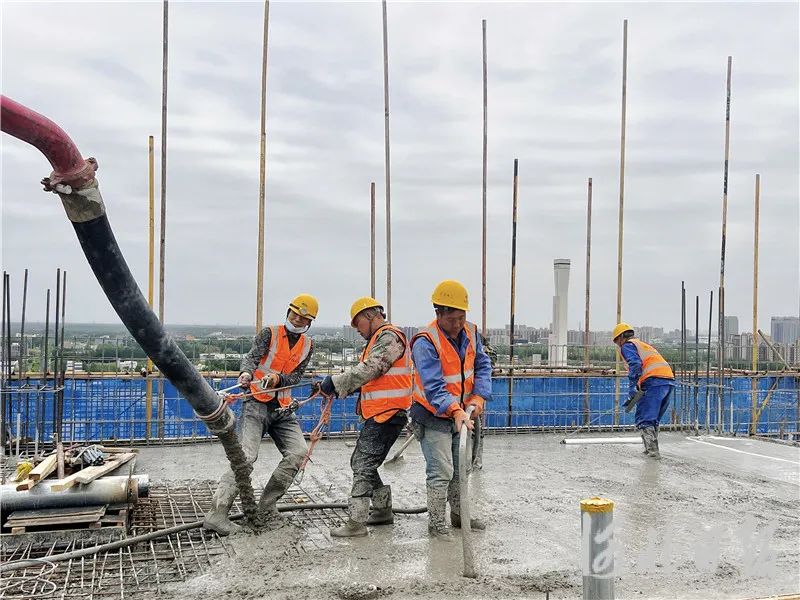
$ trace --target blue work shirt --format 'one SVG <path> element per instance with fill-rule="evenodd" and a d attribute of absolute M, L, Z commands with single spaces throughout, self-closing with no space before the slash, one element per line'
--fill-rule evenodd
<path fill-rule="evenodd" d="M 629 389 L 629 397 L 633 396 L 636 390 L 639 378 L 641 377 L 643 365 L 635 344 L 631 342 L 627 342 L 621 346 L 621 353 L 628 367 Z M 660 377 L 650 377 L 643 382 L 642 387 L 644 391 L 651 388 L 667 385 L 674 386 L 674 380 Z"/>
<path fill-rule="evenodd" d="M 423 386 L 426 399 L 436 410 L 438 416 L 444 416 L 448 408 L 454 403 L 459 404 L 461 399 L 449 393 L 446 389 L 439 356 L 434 345 L 424 336 L 413 341 L 412 358 L 415 369 L 419 375 Z M 476 335 L 473 395 L 481 396 L 486 403 L 491 400 L 492 387 L 491 378 L 491 362 L 480 340 L 480 336 Z M 417 403 L 412 403 L 411 413 L 412 419 L 437 429 L 448 430 L 452 427 L 450 421 L 435 417 L 425 408 Z M 441 337 L 454 346 L 463 361 L 470 339 L 462 328 L 455 340 L 449 337 L 440 329 Z"/>

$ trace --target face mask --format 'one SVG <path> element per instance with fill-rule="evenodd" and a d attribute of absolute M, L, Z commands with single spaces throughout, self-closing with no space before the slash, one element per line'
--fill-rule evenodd
<path fill-rule="evenodd" d="M 310 326 L 304 326 L 298 327 L 292 324 L 288 317 L 285 322 L 285 328 L 290 332 L 294 334 L 300 334 L 304 333 L 308 330 Z"/>

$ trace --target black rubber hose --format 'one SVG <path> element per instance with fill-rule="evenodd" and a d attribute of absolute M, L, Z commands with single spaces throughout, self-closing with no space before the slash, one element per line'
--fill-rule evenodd
<path fill-rule="evenodd" d="M 214 419 L 206 421 L 209 429 L 219 437 L 234 474 L 245 514 L 253 522 L 257 522 L 257 508 L 250 478 L 252 467 L 245 458 L 234 429 L 232 413 L 189 361 L 175 342 L 166 332 L 149 306 L 133 277 L 117 243 L 106 214 L 84 222 L 73 222 L 73 226 L 85 255 L 97 279 L 116 312 L 130 333 L 160 370 L 187 400 L 201 418 L 219 413 Z"/>
<path fill-rule="evenodd" d="M 26 568 L 41 566 L 43 562 L 53 563 L 66 561 L 103 552 L 111 551 L 130 546 L 140 542 L 145 542 L 204 526 L 202 521 L 195 521 L 156 531 L 70 552 L 54 555 L 32 560 L 26 559 L 10 562 L 0 565 L 0 574 Z M 278 512 L 285 512 L 301 510 L 310 510 L 344 508 L 348 507 L 348 503 L 303 503 L 278 505 Z M 393 508 L 393 512 L 399 514 L 421 514 L 427 512 L 427 507 L 414 507 L 412 508 Z M 237 513 L 231 516 L 231 520 L 238 520 L 244 518 L 244 513 Z"/>

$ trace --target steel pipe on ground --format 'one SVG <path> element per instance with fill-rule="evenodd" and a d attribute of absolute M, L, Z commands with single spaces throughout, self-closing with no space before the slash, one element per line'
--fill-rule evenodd
<path fill-rule="evenodd" d="M 149 492 L 149 477 L 145 475 L 135 475 L 130 478 L 126 476 L 109 476 L 100 478 L 88 484 L 75 486 L 65 490 L 53 491 L 51 488 L 58 480 L 43 480 L 29 490 L 16 491 L 16 483 L 0 485 L 0 513 L 7 517 L 12 511 L 78 507 L 125 503 L 136 503 L 139 496 L 147 496 Z"/>

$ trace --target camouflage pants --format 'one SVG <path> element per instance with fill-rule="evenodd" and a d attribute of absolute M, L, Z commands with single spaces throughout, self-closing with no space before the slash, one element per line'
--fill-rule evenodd
<path fill-rule="evenodd" d="M 378 423 L 372 418 L 365 421 L 358 438 L 350 462 L 354 477 L 351 492 L 351 497 L 371 497 L 374 491 L 384 485 L 377 470 L 383 463 L 391 448 L 407 423 L 407 417 L 404 412 L 400 412 L 384 423 Z"/>

